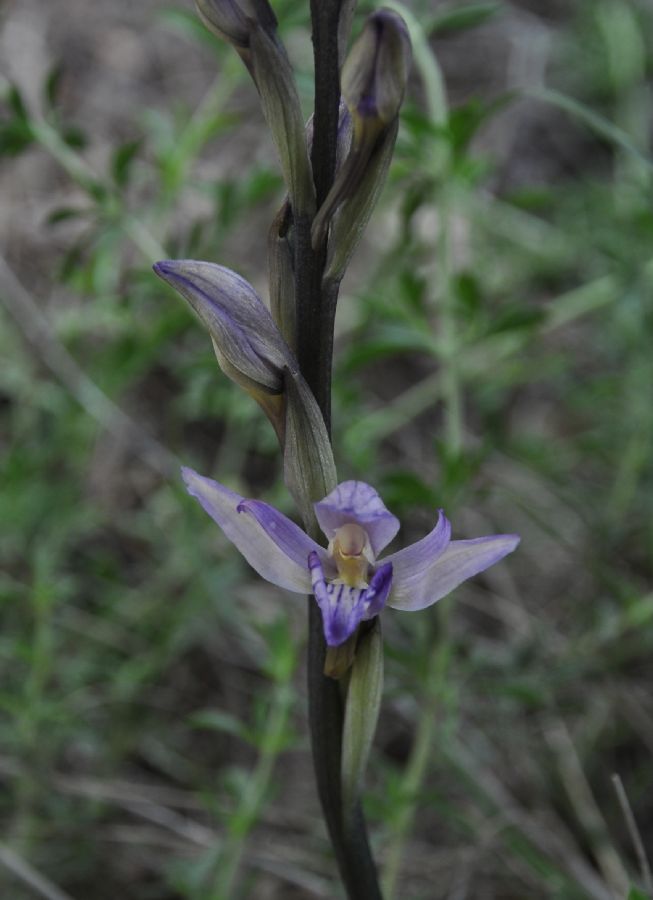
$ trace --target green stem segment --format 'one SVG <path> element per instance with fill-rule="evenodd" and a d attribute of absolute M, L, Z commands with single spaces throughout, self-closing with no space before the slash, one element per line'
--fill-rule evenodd
<path fill-rule="evenodd" d="M 351 900 L 382 900 L 375 865 L 369 846 L 364 819 L 359 808 L 344 822 L 341 780 L 341 760 L 344 707 L 338 682 L 324 675 L 326 649 L 320 612 L 313 598 L 309 598 L 308 684 L 310 729 L 318 791 L 343 882 Z M 297 305 L 297 352 L 300 368 L 320 407 L 330 434 L 331 375 L 334 323 L 338 286 L 322 280 L 327 256 L 325 246 L 312 250 L 310 232 L 311 220 L 300 216 L 294 220 L 295 256 L 295 293 Z M 334 181 L 339 103 L 340 97 L 337 39 L 342 0 L 311 0 L 311 8 L 315 64 L 315 106 L 312 163 L 318 210 Z M 315 521 L 305 523 L 308 531 L 315 534 L 316 525 Z"/>

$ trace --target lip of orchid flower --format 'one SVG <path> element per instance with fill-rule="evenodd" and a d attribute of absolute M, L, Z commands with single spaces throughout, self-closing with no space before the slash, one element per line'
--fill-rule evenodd
<path fill-rule="evenodd" d="M 297 593 L 313 593 L 322 613 L 326 643 L 332 647 L 340 646 L 354 633 L 360 622 L 377 616 L 385 605 L 401 610 L 416 611 L 432 605 L 464 581 L 492 566 L 516 548 L 521 538 L 513 534 L 492 535 L 470 540 L 451 540 L 451 525 L 442 511 L 433 530 L 419 541 L 382 559 L 376 557 L 395 536 L 400 523 L 386 508 L 375 489 L 361 481 L 344 481 L 315 506 L 316 517 L 329 542 L 328 548 L 323 548 L 287 517 L 273 507 L 261 501 L 245 499 L 217 482 L 184 467 L 182 473 L 187 488 L 257 572 L 269 582 Z"/>

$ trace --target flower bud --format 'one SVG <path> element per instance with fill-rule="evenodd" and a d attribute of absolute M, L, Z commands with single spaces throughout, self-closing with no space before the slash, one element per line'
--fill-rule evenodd
<path fill-rule="evenodd" d="M 315 203 L 311 168 L 304 137 L 304 125 L 299 98 L 292 69 L 284 46 L 277 34 L 277 20 L 268 0 L 195 0 L 200 17 L 209 30 L 230 42 L 235 48 L 248 70 L 258 91 L 264 116 L 271 131 L 294 211 L 313 214 Z"/>
<path fill-rule="evenodd" d="M 283 411 L 270 399 L 275 395 L 281 395 L 284 390 L 284 371 L 289 365 L 294 366 L 294 359 L 265 305 L 251 285 L 231 270 L 212 263 L 188 260 L 157 262 L 153 270 L 180 293 L 189 303 L 210 334 L 219 364 L 226 375 L 245 389 L 264 407 L 279 434 L 280 428 L 278 417 Z"/>
<path fill-rule="evenodd" d="M 250 43 L 250 71 L 259 93 L 262 109 L 274 141 L 294 214 L 311 213 L 315 210 L 315 198 L 312 173 L 305 137 L 305 127 L 293 71 L 284 47 L 274 33 L 269 33 L 257 26 L 252 32 Z"/>
<path fill-rule="evenodd" d="M 369 17 L 361 34 L 353 46 L 344 64 L 341 77 L 341 92 L 354 121 L 355 139 L 361 140 L 365 131 L 376 131 L 392 122 L 398 114 L 404 95 L 411 57 L 410 41 L 405 23 L 397 13 L 385 8 L 374 13 Z"/>
<path fill-rule="evenodd" d="M 321 245 L 336 211 L 347 201 L 352 200 L 351 214 L 344 230 L 347 234 L 349 243 L 340 255 L 337 278 L 342 276 L 344 257 L 349 258 L 375 203 L 386 175 L 396 138 L 399 110 L 404 96 L 411 56 L 410 40 L 406 26 L 399 15 L 388 9 L 381 9 L 369 17 L 365 26 L 344 64 L 341 77 L 341 91 L 353 125 L 353 135 L 349 154 L 338 171 L 333 185 L 312 224 L 312 242 L 314 249 Z"/>
<path fill-rule="evenodd" d="M 347 46 L 349 41 L 352 23 L 356 6 L 357 0 L 341 0 L 338 27 L 338 58 L 340 67 L 346 53 Z"/>
<path fill-rule="evenodd" d="M 274 29 L 276 25 L 276 19 L 272 10 L 266 0 L 195 0 L 197 10 L 200 17 L 204 23 L 213 33 L 229 42 L 243 55 L 249 48 L 251 31 L 257 22 L 267 29 Z"/>
<path fill-rule="evenodd" d="M 298 363 L 267 308 L 252 286 L 233 271 L 213 263 L 189 260 L 168 260 L 154 264 L 155 273 L 177 290 L 189 303 L 211 337 L 218 362 L 225 375 L 245 389 L 259 404 L 273 425 L 284 454 L 284 478 L 304 517 L 313 517 L 313 503 L 328 494 L 336 485 L 336 474 L 331 447 L 322 414 L 310 389 L 299 371 Z"/>

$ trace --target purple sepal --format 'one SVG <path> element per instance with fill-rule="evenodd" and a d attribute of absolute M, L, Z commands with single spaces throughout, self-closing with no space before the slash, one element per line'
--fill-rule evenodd
<path fill-rule="evenodd" d="M 317 554 L 328 577 L 336 577 L 337 573 L 336 567 L 324 548 L 321 547 L 290 519 L 265 502 L 252 499 L 242 499 L 237 508 L 238 513 L 252 516 L 267 535 L 277 546 L 290 561 L 301 567 L 305 568 L 308 551 Z"/>
<path fill-rule="evenodd" d="M 494 535 L 471 540 L 455 541 L 450 542 L 444 551 L 431 561 L 431 565 L 424 566 L 416 573 L 402 572 L 401 577 L 397 570 L 400 557 L 402 553 L 408 554 L 420 544 L 414 545 L 396 555 L 394 587 L 388 605 L 397 609 L 415 611 L 428 607 L 449 593 L 464 581 L 492 566 L 516 548 L 521 539 L 516 535 Z"/>
<path fill-rule="evenodd" d="M 449 544 L 451 535 L 451 526 L 443 511 L 439 509 L 437 523 L 430 533 L 417 542 L 380 560 L 381 563 L 392 563 L 395 583 L 395 592 L 398 584 L 405 586 L 405 590 L 409 591 L 413 585 L 418 586 L 421 582 L 424 574 L 444 552 Z"/>
<path fill-rule="evenodd" d="M 190 468 L 183 467 L 182 473 L 188 492 L 198 500 L 204 509 L 221 528 L 226 536 L 237 548 L 253 568 L 265 579 L 276 585 L 298 593 L 310 593 L 311 581 L 305 564 L 308 553 L 316 551 L 323 555 L 324 550 L 287 518 L 266 504 L 260 502 L 255 513 L 241 496 L 209 478 L 201 476 Z"/>
<path fill-rule="evenodd" d="M 354 523 L 359 525 L 367 532 L 374 557 L 395 537 L 400 526 L 398 519 L 388 511 L 377 492 L 369 485 L 361 481 L 347 481 L 340 484 L 326 497 L 314 506 L 318 523 L 329 540 L 333 538 L 336 530 L 344 524 Z"/>

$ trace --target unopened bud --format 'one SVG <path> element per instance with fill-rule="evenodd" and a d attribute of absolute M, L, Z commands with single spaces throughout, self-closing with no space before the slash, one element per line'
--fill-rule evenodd
<path fill-rule="evenodd" d="M 345 228 L 340 230 L 347 233 L 348 246 L 334 249 L 339 257 L 334 278 L 339 278 L 367 221 L 386 175 L 396 136 L 399 110 L 404 96 L 411 58 L 411 47 L 407 27 L 399 15 L 388 9 L 381 9 L 370 16 L 344 64 L 341 77 L 341 91 L 353 125 L 353 135 L 349 154 L 337 174 L 331 189 L 315 218 L 312 227 L 312 241 L 314 249 L 321 245 L 336 211 L 348 200 L 352 208 Z"/>
<path fill-rule="evenodd" d="M 259 394 L 280 395 L 284 389 L 284 370 L 295 361 L 265 305 L 252 286 L 244 279 L 227 268 L 207 262 L 187 260 L 172 260 L 155 263 L 154 271 L 180 293 L 189 303 L 211 336 L 218 361 L 226 375 L 258 398 Z"/>
<path fill-rule="evenodd" d="M 231 270 L 213 263 L 189 260 L 169 260 L 156 263 L 153 270 L 186 299 L 210 334 L 218 362 L 225 375 L 245 389 L 259 404 L 272 423 L 284 453 L 284 473 L 288 486 L 305 516 L 313 515 L 313 503 L 333 490 L 337 481 L 330 443 L 322 415 L 313 394 L 300 373 L 297 361 L 264 303 L 250 284 Z"/>
<path fill-rule="evenodd" d="M 276 27 L 276 18 L 267 0 L 195 0 L 197 11 L 204 24 L 215 34 L 231 43 L 241 54 L 249 48 L 251 30 L 257 22 L 266 29 L 272 29 Z"/>
<path fill-rule="evenodd" d="M 285 49 L 277 33 L 277 20 L 268 0 L 195 0 L 200 17 L 209 30 L 230 42 L 235 48 L 248 70 L 258 91 L 264 115 L 272 133 L 294 212 L 310 214 L 314 212 L 315 202 L 311 168 L 304 137 L 304 123 L 292 68 Z"/>
<path fill-rule="evenodd" d="M 355 123 L 355 141 L 357 131 L 371 126 L 377 129 L 391 123 L 397 116 L 404 96 L 411 56 L 410 41 L 405 23 L 399 15 L 391 10 L 384 8 L 370 15 L 361 34 L 353 46 L 344 64 L 341 77 L 342 94 Z"/>
<path fill-rule="evenodd" d="M 275 143 L 294 214 L 313 213 L 315 206 L 315 199 L 311 168 L 305 138 L 305 127 L 293 72 L 284 47 L 274 34 L 268 33 L 262 27 L 252 31 L 250 46 L 250 70 L 259 93 L 263 112 Z"/>

